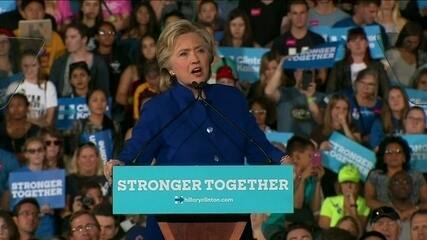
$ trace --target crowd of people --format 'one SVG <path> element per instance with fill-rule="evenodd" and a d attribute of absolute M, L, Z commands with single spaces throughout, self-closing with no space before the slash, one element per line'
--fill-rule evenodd
<path fill-rule="evenodd" d="M 88 139 L 88 135 L 106 132 L 112 141 L 111 163 L 135 162 L 146 165 L 174 165 L 175 158 L 184 158 L 191 153 L 185 165 L 243 164 L 243 159 L 249 163 L 259 164 L 259 154 L 246 147 L 240 133 L 223 122 L 226 134 L 215 132 L 217 139 L 227 139 L 211 149 L 201 149 L 205 132 L 212 133 L 213 127 L 197 133 L 206 121 L 201 117 L 206 111 L 197 109 L 187 116 L 186 127 L 179 131 L 163 130 L 169 118 L 190 104 L 186 86 L 191 86 L 194 80 L 207 81 L 212 87 L 193 93 L 213 103 L 248 131 L 277 164 L 293 165 L 294 172 L 294 214 L 250 214 L 253 239 L 350 239 L 427 240 L 427 195 L 426 174 L 411 166 L 413 151 L 402 135 L 426 134 L 427 115 L 425 103 L 411 101 L 407 91 L 416 91 L 427 99 L 427 7 L 414 0 L 194 0 L 16 0 L 16 8 L 0 15 L 0 239 L 24 240 L 37 239 L 163 239 L 150 223 L 150 215 L 113 215 L 111 191 L 104 167 L 108 164 L 99 147 Z M 24 198 L 18 202 L 13 202 L 9 181 L 9 173 L 40 172 L 59 169 L 66 171 L 66 192 L 64 208 L 54 208 L 33 198 Z M 288 57 L 324 43 L 325 39 L 313 29 L 323 26 L 349 29 L 344 44 L 344 55 L 333 67 L 289 70 L 282 67 Z M 323 166 L 319 160 L 322 152 L 331 150 L 332 144 L 328 138 L 337 131 L 347 138 L 375 152 L 376 162 L 365 181 L 356 165 L 344 164 L 337 173 Z M 239 77 L 236 60 L 219 56 L 218 47 L 269 49 L 261 56 L 258 80 L 254 82 Z M 74 121 L 67 127 L 58 127 L 59 105 L 62 99 L 83 98 L 88 114 Z M 365 26 L 379 26 L 383 58 L 379 59 L 373 56 Z M 25 36 L 20 21 L 35 25 L 45 20 L 52 25 L 46 36 Z M 285 144 L 273 142 L 274 148 L 259 133 L 271 133 L 276 131 L 294 134 Z M 45 37 L 46 43 L 33 45 L 42 49 L 27 48 L 25 37 Z M 141 143 L 153 136 L 153 143 L 139 156 Z M 185 61 L 201 61 L 200 66 L 187 70 Z M 197 162 L 191 160 L 211 154 L 216 157 Z M 163 145 L 169 146 L 166 150 L 156 151 Z M 167 133 L 176 137 L 164 140 Z M 162 137 L 154 139 L 162 131 Z"/>

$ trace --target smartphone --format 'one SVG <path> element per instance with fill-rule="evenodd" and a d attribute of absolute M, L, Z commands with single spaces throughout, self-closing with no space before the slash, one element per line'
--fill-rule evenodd
<path fill-rule="evenodd" d="M 317 151 L 313 154 L 312 161 L 312 165 L 315 167 L 322 166 L 322 156 L 320 152 L 321 151 Z"/>
<path fill-rule="evenodd" d="M 307 90 L 309 86 L 314 80 L 314 74 L 312 70 L 304 70 L 302 76 L 302 88 L 303 90 Z"/>

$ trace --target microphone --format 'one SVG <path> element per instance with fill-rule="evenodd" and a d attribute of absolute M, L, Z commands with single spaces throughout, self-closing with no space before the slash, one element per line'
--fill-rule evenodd
<path fill-rule="evenodd" d="M 242 128 L 234 122 L 228 117 L 219 109 L 204 99 L 201 95 L 203 88 L 206 84 L 206 82 L 202 82 L 198 83 L 194 80 L 191 85 L 194 89 L 198 90 L 198 95 L 197 100 L 202 102 L 203 104 L 211 109 L 222 119 L 235 129 L 243 136 L 248 139 L 250 143 L 255 144 L 256 148 L 260 150 L 264 156 L 266 160 L 268 165 L 272 164 L 273 160 L 271 158 L 259 144 L 249 135 L 247 131 Z"/>
<path fill-rule="evenodd" d="M 159 129 L 159 131 L 146 141 L 142 146 L 134 158 L 130 162 L 131 164 L 135 164 L 137 160 L 144 152 L 152 142 L 158 138 L 167 128 L 184 114 L 191 107 L 197 102 L 197 99 L 195 99 L 190 102 L 179 112 L 172 118 L 163 126 Z"/>

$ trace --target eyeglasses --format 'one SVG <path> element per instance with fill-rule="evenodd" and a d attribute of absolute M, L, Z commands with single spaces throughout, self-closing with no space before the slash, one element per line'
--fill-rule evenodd
<path fill-rule="evenodd" d="M 106 35 L 110 36 L 114 36 L 116 33 L 113 31 L 109 31 L 99 30 L 98 33 L 99 35 L 104 36 Z"/>
<path fill-rule="evenodd" d="M 93 224 L 87 224 L 84 226 L 80 225 L 76 227 L 74 227 L 70 230 L 73 232 L 77 232 L 82 233 L 84 231 L 89 231 L 96 228 L 97 230 L 98 226 L 99 225 Z"/>
<path fill-rule="evenodd" d="M 55 140 L 51 141 L 52 140 L 46 140 L 45 142 L 46 146 L 55 145 L 56 146 L 60 145 L 60 141 L 59 140 Z"/>
<path fill-rule="evenodd" d="M 403 150 L 399 149 L 393 149 L 395 150 L 391 149 L 386 149 L 385 152 L 385 154 L 391 155 L 394 154 L 399 154 L 403 153 Z"/>
<path fill-rule="evenodd" d="M 40 212 L 38 211 L 24 211 L 20 212 L 16 215 L 20 216 L 29 217 L 29 216 L 38 217 L 40 216 Z"/>
<path fill-rule="evenodd" d="M 266 114 L 266 110 L 262 109 L 263 110 L 249 110 L 249 112 L 253 114 L 258 115 Z"/>
<path fill-rule="evenodd" d="M 424 118 L 420 118 L 409 116 L 408 115 L 407 119 L 415 122 L 423 122 L 424 120 Z"/>
<path fill-rule="evenodd" d="M 26 153 L 27 152 L 31 154 L 40 153 L 44 152 L 44 148 L 40 147 L 42 148 L 30 149 L 26 149 Z"/>

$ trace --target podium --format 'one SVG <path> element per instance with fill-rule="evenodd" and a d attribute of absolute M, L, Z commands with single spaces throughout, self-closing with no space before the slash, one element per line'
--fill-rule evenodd
<path fill-rule="evenodd" d="M 147 214 L 154 215 L 163 235 L 166 240 L 224 240 L 251 239 L 250 213 L 293 213 L 293 169 L 288 166 L 144 166 L 118 166 L 113 168 L 113 214 Z"/>
<path fill-rule="evenodd" d="M 237 240 L 241 239 L 242 234 L 244 231 L 246 226 L 250 226 L 250 220 L 249 215 L 239 215 L 231 214 L 227 215 L 223 214 L 219 215 L 208 215 L 203 214 L 199 215 L 160 215 L 156 216 L 160 228 L 165 240 L 185 240 L 189 239 L 196 240 Z"/>

